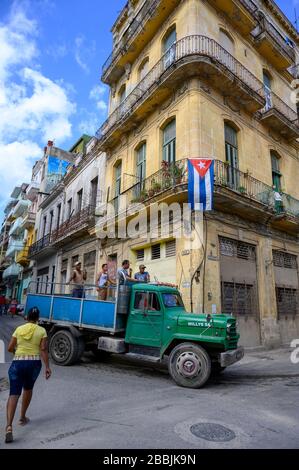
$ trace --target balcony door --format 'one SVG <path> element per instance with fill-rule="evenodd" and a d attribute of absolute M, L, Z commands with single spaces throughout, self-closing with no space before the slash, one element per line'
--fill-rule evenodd
<path fill-rule="evenodd" d="M 272 94 L 271 87 L 271 79 L 269 75 L 265 72 L 263 72 L 263 80 L 265 95 L 266 100 L 265 111 L 268 111 L 271 107 L 272 109 L 272 99 L 271 92 Z"/>
<path fill-rule="evenodd" d="M 163 160 L 169 163 L 174 163 L 176 158 L 176 122 L 174 118 L 170 123 L 167 124 L 163 130 Z"/>
<path fill-rule="evenodd" d="M 227 168 L 227 182 L 230 187 L 234 189 L 238 189 L 238 182 L 239 178 L 238 171 L 238 146 L 237 131 L 231 126 L 225 123 L 225 147 L 226 161 L 228 165 Z"/>
<path fill-rule="evenodd" d="M 121 182 L 122 166 L 121 161 L 115 168 L 115 206 L 114 204 L 115 209 L 115 213 L 117 213 L 119 208 L 119 199 L 121 192 Z"/>
<path fill-rule="evenodd" d="M 176 29 L 174 28 L 168 33 L 166 35 L 163 40 L 163 43 L 162 52 L 164 55 L 164 67 L 165 69 L 169 67 L 173 62 L 175 60 L 176 50 L 176 45 L 175 47 L 176 41 Z"/>
<path fill-rule="evenodd" d="M 144 187 L 146 172 L 146 143 L 144 143 L 137 149 L 136 156 L 136 171 L 137 181 L 136 192 L 136 196 L 139 196 Z"/>

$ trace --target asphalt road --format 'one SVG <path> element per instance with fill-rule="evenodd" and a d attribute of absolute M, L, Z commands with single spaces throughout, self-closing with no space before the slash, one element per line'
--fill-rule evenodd
<path fill-rule="evenodd" d="M 35 388 L 34 398 L 28 414 L 32 421 L 25 427 L 14 426 L 15 442 L 9 445 L 10 449 L 23 448 L 90 448 L 123 449 L 134 448 L 159 449 L 268 448 L 299 448 L 299 409 L 298 404 L 299 364 L 292 364 L 290 360 L 291 349 L 247 353 L 242 361 L 230 367 L 218 378 L 214 378 L 201 390 L 184 389 L 174 384 L 168 375 L 166 368 L 134 362 L 121 356 L 113 356 L 100 363 L 87 353 L 79 365 L 68 367 L 53 366 L 53 375 L 48 382 L 40 375 Z M 0 448 L 9 447 L 3 443 L 5 423 L 5 406 L 8 395 L 7 369 L 10 363 L 0 364 Z M 0 317 L 0 336 L 6 343 L 14 327 L 23 321 L 19 318 Z M 12 360 L 7 355 L 6 360 Z"/>

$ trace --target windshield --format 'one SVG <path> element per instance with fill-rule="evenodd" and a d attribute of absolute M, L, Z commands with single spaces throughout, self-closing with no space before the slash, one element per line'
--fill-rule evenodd
<path fill-rule="evenodd" d="M 180 295 L 178 294 L 166 293 L 162 293 L 162 297 L 164 306 L 167 308 L 178 307 L 183 307 L 184 309 L 184 305 Z"/>

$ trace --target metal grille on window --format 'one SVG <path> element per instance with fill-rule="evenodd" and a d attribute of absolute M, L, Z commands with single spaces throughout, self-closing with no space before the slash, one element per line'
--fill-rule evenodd
<path fill-rule="evenodd" d="M 95 265 L 96 257 L 96 251 L 90 251 L 92 252 L 85 253 L 84 256 L 84 267 L 90 266 L 94 266 Z"/>
<path fill-rule="evenodd" d="M 144 259 L 144 249 L 139 249 L 141 250 L 136 250 L 136 257 L 137 261 L 143 261 Z"/>
<path fill-rule="evenodd" d="M 176 255 L 176 241 L 174 240 L 172 240 L 166 243 L 166 257 L 172 257 Z"/>
<path fill-rule="evenodd" d="M 296 256 L 289 253 L 281 252 L 282 251 L 273 250 L 273 262 L 274 266 L 292 269 L 297 269 L 297 258 Z"/>
<path fill-rule="evenodd" d="M 156 244 L 158 245 L 153 245 L 151 248 L 151 253 L 152 257 L 151 255 L 152 260 L 156 259 L 160 259 L 160 244 Z"/>
<path fill-rule="evenodd" d="M 246 243 L 231 239 L 223 237 L 219 237 L 220 245 L 220 251 L 221 255 L 235 257 L 247 260 L 254 261 L 256 260 L 256 251 L 255 246 Z"/>
<path fill-rule="evenodd" d="M 230 313 L 234 315 L 249 315 L 256 314 L 257 310 L 256 299 L 256 286 L 251 284 L 228 282 L 222 282 L 221 286 L 222 302 L 223 309 L 224 313 Z"/>
<path fill-rule="evenodd" d="M 276 287 L 276 296 L 277 308 L 278 318 L 288 315 L 294 315 L 298 314 L 298 291 L 297 289 L 281 287 Z"/>
<path fill-rule="evenodd" d="M 61 265 L 61 271 L 67 270 L 68 260 L 69 259 L 63 259 Z"/>

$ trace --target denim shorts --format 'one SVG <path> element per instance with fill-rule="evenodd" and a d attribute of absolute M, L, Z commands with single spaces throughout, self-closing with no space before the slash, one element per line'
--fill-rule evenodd
<path fill-rule="evenodd" d="M 10 384 L 10 395 L 16 395 L 20 396 L 22 392 L 22 389 L 27 390 L 32 390 L 35 382 L 39 375 L 41 370 L 42 365 L 41 360 L 17 360 L 12 362 L 8 372 Z"/>

